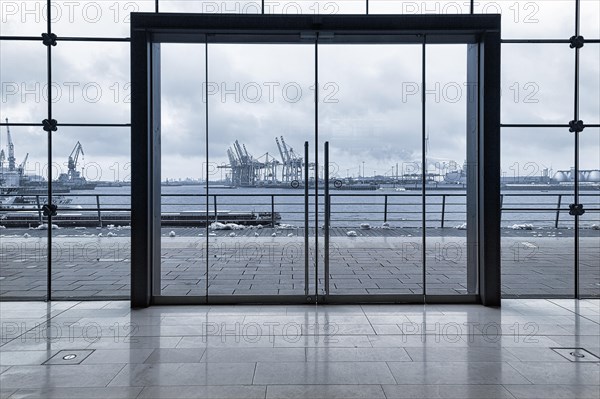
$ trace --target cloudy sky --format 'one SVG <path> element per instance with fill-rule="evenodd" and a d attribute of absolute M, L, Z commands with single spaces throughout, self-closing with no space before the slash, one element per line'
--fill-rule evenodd
<path fill-rule="evenodd" d="M 319 48 L 319 146 L 327 139 L 331 147 L 331 160 L 337 176 L 357 176 L 364 163 L 366 175 L 391 173 L 396 164 L 408 171 L 421 156 L 421 46 L 410 45 L 358 46 L 324 45 Z M 309 141 L 314 149 L 315 88 L 314 47 L 309 45 L 209 45 L 209 160 L 211 164 L 227 163 L 226 150 L 237 138 L 256 159 L 267 153 L 280 159 L 274 137 L 284 136 L 287 144 L 302 154 L 304 141 Z M 60 42 L 53 50 L 53 91 L 54 117 L 61 123 L 129 123 L 129 43 L 86 43 Z M 203 45 L 164 45 L 162 51 L 163 178 L 202 177 L 205 160 L 205 50 Z M 574 52 L 565 44 L 505 44 L 502 48 L 502 122 L 507 123 L 565 123 L 572 119 Z M 427 107 L 428 157 L 432 164 L 465 161 L 466 75 L 466 46 L 435 46 L 427 47 Z M 46 117 L 45 47 L 38 42 L 0 42 L 0 117 L 15 122 L 39 122 Z M 78 140 L 84 145 L 86 176 L 93 180 L 127 179 L 130 144 L 129 128 L 61 128 L 53 137 L 56 171 L 66 169 L 66 159 Z M 573 163 L 573 138 L 567 130 L 549 129 L 502 129 L 502 169 L 509 174 L 540 174 L 543 168 L 568 169 Z M 569 38 L 573 33 L 573 1 L 515 1 L 478 1 L 477 12 L 503 12 L 503 38 Z M 128 37 L 127 12 L 152 10 L 153 1 L 54 2 L 55 32 L 60 36 Z M 581 119 L 589 123 L 600 123 L 600 44 L 586 44 L 581 51 Z M 0 0 L 2 13 L 0 35 L 39 35 L 45 26 L 43 2 Z M 12 127 L 17 163 L 29 152 L 28 170 L 42 174 L 46 163 L 46 134 L 38 128 Z M 370 1 L 372 13 L 468 12 L 463 2 Z M 266 2 L 274 12 L 364 13 L 364 3 L 356 1 L 320 2 L 312 1 Z M 226 11 L 255 12 L 256 2 L 232 2 L 163 1 L 161 11 Z M 600 169 L 600 129 L 587 129 L 581 136 L 581 168 Z M 582 7 L 582 34 L 587 38 L 600 37 L 598 2 L 584 0 Z M 0 144 L 5 149 L 6 134 L 3 128 Z M 220 169 L 213 176 L 220 178 Z"/>

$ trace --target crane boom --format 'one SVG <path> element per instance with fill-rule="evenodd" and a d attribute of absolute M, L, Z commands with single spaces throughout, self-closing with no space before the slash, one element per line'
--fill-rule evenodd
<path fill-rule="evenodd" d="M 275 136 L 275 140 L 280 154 L 282 159 L 282 161 L 284 164 L 288 161 L 287 160 L 282 149 L 279 139 L 276 137 Z"/>
<path fill-rule="evenodd" d="M 289 152 L 288 148 L 284 140 L 283 136 L 281 136 L 281 140 L 286 157 L 288 161 L 291 161 L 292 159 Z"/>
<path fill-rule="evenodd" d="M 9 171 L 14 171 L 16 168 L 16 160 L 14 150 L 14 143 L 13 143 L 10 131 L 8 124 L 8 118 L 6 118 L 7 128 L 7 135 L 8 157 L 8 165 Z"/>
<path fill-rule="evenodd" d="M 24 172 L 28 158 L 29 154 L 28 152 L 20 165 L 19 164 L 18 171 L 19 175 L 22 176 L 24 175 Z"/>

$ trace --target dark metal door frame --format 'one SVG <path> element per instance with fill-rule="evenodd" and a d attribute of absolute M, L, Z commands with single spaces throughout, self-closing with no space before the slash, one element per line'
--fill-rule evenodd
<path fill-rule="evenodd" d="M 131 307 L 145 307 L 152 304 L 171 303 L 236 303 L 247 302 L 306 303 L 310 296 L 308 279 L 305 288 L 305 295 L 260 297 L 238 296 L 212 298 L 206 297 L 165 297 L 153 289 L 155 266 L 160 259 L 160 174 L 155 173 L 160 166 L 160 66 L 160 43 L 315 43 L 315 57 L 320 36 L 329 43 L 365 44 L 386 43 L 455 43 L 470 44 L 468 63 L 469 80 L 476 79 L 478 87 L 474 102 L 469 104 L 468 123 L 472 146 L 471 156 L 475 166 L 472 174 L 476 185 L 473 195 L 476 205 L 472 217 L 476 224 L 476 247 L 471 255 L 476 257 L 478 293 L 471 295 L 426 296 L 427 303 L 444 302 L 479 303 L 489 306 L 500 306 L 500 15 L 343 15 L 325 16 L 303 15 L 233 15 L 132 13 L 131 18 L 132 138 L 132 205 Z M 362 303 L 367 302 L 423 302 L 423 296 L 347 296 L 327 295 L 320 297 L 316 283 L 315 296 L 324 302 Z M 318 167 L 318 109 L 315 105 L 315 167 Z M 315 183 L 315 210 L 318 215 L 318 168 Z M 318 216 L 315 217 L 315 248 L 318 252 Z M 324 268 L 328 272 L 328 248 Z M 330 205 L 326 199 L 324 208 L 329 209 Z M 305 196 L 308 189 L 308 178 L 305 185 Z M 325 183 L 324 191 L 328 194 L 329 188 Z M 328 289 L 329 282 L 327 277 L 324 282 Z M 304 156 L 308 160 L 308 146 Z M 308 204 L 304 206 L 308 217 Z M 305 228 L 305 241 L 309 230 Z M 314 275 L 318 282 L 318 269 Z"/>

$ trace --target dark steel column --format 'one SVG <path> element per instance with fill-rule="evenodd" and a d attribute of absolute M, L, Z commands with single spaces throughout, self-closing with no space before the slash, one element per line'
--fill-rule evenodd
<path fill-rule="evenodd" d="M 131 36 L 131 99 L 131 158 L 132 168 L 131 191 L 131 302 L 131 307 L 146 307 L 150 304 L 151 292 L 151 250 L 150 246 L 151 210 L 152 203 L 150 178 L 152 133 L 150 123 L 150 117 L 151 113 L 150 102 L 151 69 L 150 64 L 150 45 L 147 40 L 146 31 L 134 31 L 132 23 Z"/>
<path fill-rule="evenodd" d="M 500 239 L 501 206 L 500 199 L 500 87 L 501 71 L 500 58 L 500 32 L 489 31 L 481 36 L 479 76 L 479 139 L 478 192 L 479 200 L 478 209 L 479 249 L 480 293 L 482 304 L 489 306 L 500 306 L 501 300 Z"/>
<path fill-rule="evenodd" d="M 469 44 L 467 55 L 467 99 L 466 120 L 467 170 L 466 218 L 467 228 L 466 234 L 467 244 L 466 250 L 467 278 L 467 294 L 476 294 L 478 283 L 478 245 L 477 241 L 478 237 L 478 219 L 479 211 L 478 207 L 477 172 L 479 167 L 478 150 L 479 120 L 478 116 L 479 86 L 479 44 Z"/>

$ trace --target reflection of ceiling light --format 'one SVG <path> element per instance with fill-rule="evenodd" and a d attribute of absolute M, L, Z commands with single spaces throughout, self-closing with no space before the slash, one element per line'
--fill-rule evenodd
<path fill-rule="evenodd" d="M 72 360 L 76 358 L 78 356 L 75 354 L 69 354 L 64 356 L 63 355 L 63 360 Z"/>
<path fill-rule="evenodd" d="M 299 37 L 303 40 L 316 40 L 317 38 L 323 40 L 330 40 L 334 39 L 335 35 L 333 32 L 316 32 L 311 31 L 307 32 L 301 32 Z"/>
<path fill-rule="evenodd" d="M 304 40 L 315 40 L 316 38 L 316 32 L 301 32 L 300 34 L 300 38 Z"/>

